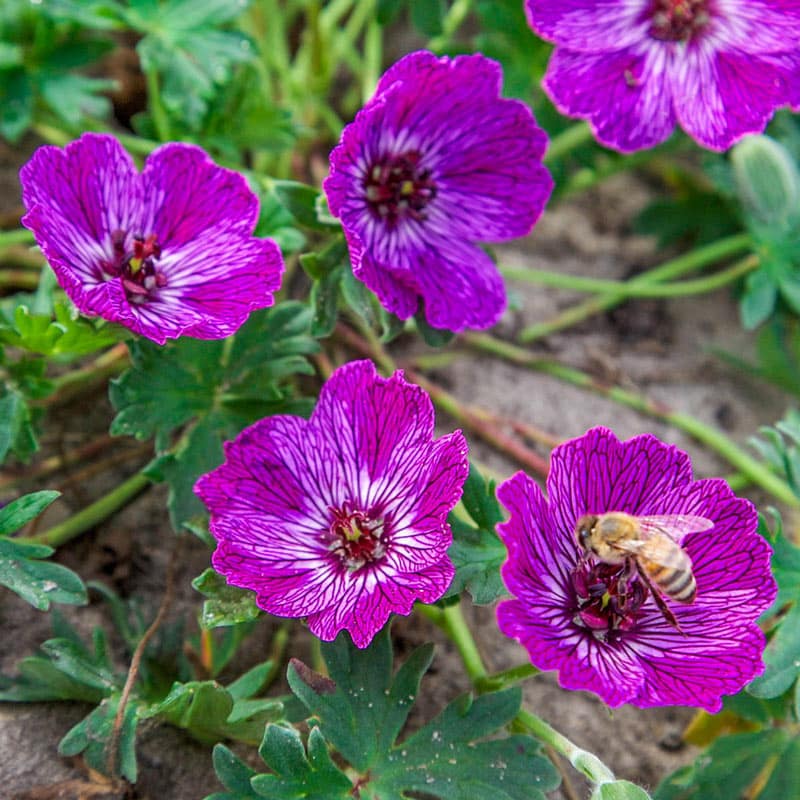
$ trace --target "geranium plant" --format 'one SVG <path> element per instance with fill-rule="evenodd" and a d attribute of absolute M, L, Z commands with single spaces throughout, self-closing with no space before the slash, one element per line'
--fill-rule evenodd
<path fill-rule="evenodd" d="M 53 616 L 54 635 L 0 676 L 0 701 L 90 703 L 84 718 L 61 734 L 59 755 L 81 757 L 67 789 L 129 797 L 147 769 L 136 747 L 156 724 L 169 724 L 204 744 L 220 785 L 206 787 L 208 799 L 528 800 L 556 795 L 627 800 L 794 796 L 800 736 L 800 549 L 777 510 L 800 506 L 800 427 L 793 411 L 745 448 L 716 425 L 640 394 L 590 345 L 583 363 L 570 362 L 560 345 L 576 324 L 630 303 L 735 290 L 752 356 L 726 352 L 713 356 L 797 396 L 800 214 L 800 2 L 786 0 L 599 0 L 454 2 L 139 0 L 55 0 L 0 8 L 0 137 L 31 147 L 18 157 L 20 191 L 0 223 L 0 488 L 0 604 L 22 599 L 37 611 L 97 601 L 94 628 L 80 612 Z M 670 250 L 657 266 L 619 280 L 505 264 L 504 243 L 526 236 L 569 196 L 641 167 L 653 202 L 632 223 Z M 707 749 L 653 788 L 619 777 L 607 753 L 589 751 L 534 711 L 537 683 L 552 671 L 563 708 L 578 690 L 592 694 L 601 728 L 606 706 L 694 708 L 686 739 Z M 155 532 L 159 596 L 141 598 L 121 581 L 109 586 L 75 544 L 156 484 L 166 485 L 138 524 Z M 638 412 L 636 431 L 607 411 L 579 425 L 566 389 L 548 431 L 449 391 L 438 370 L 465 365 L 477 395 L 488 359 L 505 363 L 502 392 L 537 420 L 544 400 L 516 379 L 526 369 Z M 53 484 L 79 487 L 81 507 L 55 521 Z M 53 441 L 60 413 L 75 413 L 83 425 L 81 442 Z M 552 317 L 530 321 L 523 285 L 538 284 Z M 504 666 L 495 670 L 483 636 L 488 621 Z M 589 299 L 561 309 L 554 290 L 589 293 Z M 449 647 L 460 657 L 426 676 L 436 653 Z M 189 549 L 202 552 L 202 574 L 184 574 Z M 12 785 L 20 798 L 64 788 Z M 481 631 L 468 608 L 492 605 Z M 647 430 L 651 418 L 671 425 L 659 438 Z M 111 482 L 129 457 L 139 468 Z M 415 705 L 435 685 L 433 708 Z"/>

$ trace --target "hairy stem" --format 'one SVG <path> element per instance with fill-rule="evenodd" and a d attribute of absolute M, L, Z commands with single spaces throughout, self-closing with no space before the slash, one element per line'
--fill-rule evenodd
<path fill-rule="evenodd" d="M 725 459 L 746 478 L 772 494 L 776 498 L 793 507 L 800 506 L 800 501 L 788 484 L 772 472 L 769 468 L 742 449 L 720 431 L 687 414 L 675 411 L 646 397 L 624 389 L 603 384 L 582 371 L 551 361 L 538 358 L 526 350 L 486 334 L 465 334 L 464 339 L 477 349 L 494 354 L 515 364 L 547 374 L 566 382 L 606 397 L 620 404 L 669 423 L 673 425 L 707 446 Z"/>
<path fill-rule="evenodd" d="M 446 14 L 442 24 L 442 33 L 430 40 L 427 48 L 434 52 L 439 53 L 443 52 L 452 42 L 453 38 L 467 17 L 471 10 L 472 4 L 472 0 L 454 0 Z"/>
<path fill-rule="evenodd" d="M 613 772 L 595 755 L 579 747 L 539 717 L 523 709 L 518 714 L 515 720 L 520 726 L 564 756 L 576 770 L 580 772 L 594 784 L 602 784 L 616 780 Z"/>
<path fill-rule="evenodd" d="M 56 548 L 77 537 L 100 523 L 125 506 L 141 492 L 150 485 L 151 481 L 141 472 L 137 472 L 106 495 L 62 522 L 30 538 L 33 541 L 45 544 Z"/>
<path fill-rule="evenodd" d="M 443 630 L 455 645 L 461 658 L 468 676 L 474 685 L 478 685 L 487 677 L 487 672 L 473 636 L 465 619 L 460 604 L 450 605 L 443 609 L 439 607 L 419 604 L 415 607 L 436 625 Z"/>
<path fill-rule="evenodd" d="M 530 663 L 526 663 L 500 672 L 494 673 L 476 681 L 476 688 L 480 693 L 498 691 L 520 682 L 530 677 L 537 675 L 540 671 Z"/>
<path fill-rule="evenodd" d="M 506 278 L 581 292 L 614 294 L 623 299 L 634 298 L 656 298 L 677 297 L 705 293 L 718 289 L 736 280 L 757 268 L 760 262 L 757 256 L 751 254 L 731 267 L 712 275 L 697 279 L 670 283 L 646 283 L 638 284 L 633 281 L 618 281 L 589 278 L 548 271 L 522 268 L 502 268 L 501 271 Z"/>
<path fill-rule="evenodd" d="M 135 649 L 119 701 L 111 733 L 109 737 L 106 768 L 110 776 L 117 772 L 117 759 L 120 735 L 126 707 L 138 674 L 141 661 L 148 643 L 162 623 L 171 604 L 174 593 L 174 578 L 181 541 L 177 539 L 173 546 L 165 578 L 165 592 L 155 618 L 142 636 Z"/>
<path fill-rule="evenodd" d="M 19 244 L 35 244 L 34 234 L 29 230 L 20 228 L 13 230 L 4 230 L 0 231 L 0 249 Z"/>
<path fill-rule="evenodd" d="M 550 139 L 543 161 L 546 163 L 558 160 L 562 158 L 570 152 L 580 146 L 589 142 L 593 141 L 594 136 L 591 129 L 587 123 L 583 122 L 579 122 L 572 125 L 568 128 Z"/>
<path fill-rule="evenodd" d="M 169 119 L 161 97 L 159 78 L 156 70 L 151 68 L 145 72 L 146 83 L 150 109 L 154 127 L 158 138 L 163 142 L 168 142 L 172 139 Z"/>
<path fill-rule="evenodd" d="M 752 247 L 752 238 L 747 234 L 737 234 L 689 252 L 666 262 L 628 281 L 626 292 L 614 291 L 592 298 L 568 309 L 550 320 L 529 326 L 522 331 L 519 338 L 523 342 L 529 342 L 569 327 L 590 317 L 619 305 L 628 297 L 632 287 L 640 287 L 669 281 L 700 268 L 737 254 Z"/>
<path fill-rule="evenodd" d="M 54 380 L 55 392 L 34 405 L 52 406 L 62 404 L 104 383 L 110 378 L 120 374 L 129 364 L 129 353 L 125 344 L 119 343 L 85 367 L 73 371 L 60 376 Z"/>

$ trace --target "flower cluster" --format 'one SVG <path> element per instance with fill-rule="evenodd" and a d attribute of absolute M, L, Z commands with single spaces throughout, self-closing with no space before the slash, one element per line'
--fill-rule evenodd
<path fill-rule="evenodd" d="M 184 335 L 205 339 L 225 338 L 237 330 L 253 310 L 271 305 L 283 271 L 283 260 L 275 242 L 251 237 L 259 212 L 258 200 L 239 173 L 216 166 L 199 147 L 174 142 L 158 148 L 148 158 L 141 174 L 114 136 L 88 133 L 62 150 L 49 145 L 39 148 L 20 173 L 27 213 L 21 222 L 31 229 L 66 293 L 81 312 L 118 322 L 159 343 Z"/>
<path fill-rule="evenodd" d="M 800 109 L 800 3 L 791 0 L 525 0 L 528 21 L 535 32 L 556 45 L 543 85 L 561 113 L 589 120 L 599 141 L 624 153 L 653 146 L 665 140 L 678 124 L 701 145 L 714 150 L 725 150 L 747 133 L 761 133 L 776 108 L 787 105 Z"/>
<path fill-rule="evenodd" d="M 499 65 L 479 54 L 441 59 L 427 52 L 415 52 L 403 58 L 382 76 L 373 98 L 343 132 L 341 142 L 331 155 L 331 173 L 324 183 L 331 213 L 340 218 L 348 241 L 354 273 L 375 293 L 384 307 L 404 320 L 416 313 L 422 300 L 429 324 L 452 330 L 489 327 L 496 322 L 506 306 L 504 283 L 489 256 L 473 243 L 482 241 L 497 242 L 527 234 L 542 211 L 552 189 L 552 180 L 541 162 L 547 139 L 526 104 L 500 98 L 502 75 Z"/>
<path fill-rule="evenodd" d="M 393 613 L 408 615 L 416 599 L 429 604 L 442 596 L 452 580 L 454 568 L 446 553 L 453 537 L 445 517 L 458 501 L 468 472 L 467 445 L 461 431 L 433 440 L 434 413 L 430 398 L 422 389 L 406 382 L 399 371 L 387 380 L 378 376 L 371 362 L 359 361 L 338 368 L 323 388 L 310 420 L 289 416 L 274 416 L 252 425 L 226 446 L 226 462 L 199 480 L 195 490 L 211 511 L 210 529 L 218 542 L 212 564 L 233 585 L 255 590 L 259 607 L 281 617 L 306 617 L 313 634 L 330 641 L 345 628 L 357 646 L 364 649 Z"/>
<path fill-rule="evenodd" d="M 735 497 L 723 479 L 692 480 L 689 456 L 647 434 L 621 443 L 610 430 L 596 427 L 580 438 L 563 443 L 552 452 L 546 497 L 528 475 L 518 473 L 499 487 L 497 496 L 510 512 L 510 519 L 497 528 L 510 553 L 501 573 L 513 599 L 501 603 L 497 613 L 500 630 L 523 643 L 536 667 L 557 671 L 563 688 L 592 690 L 611 706 L 627 703 L 642 706 L 681 704 L 719 711 L 722 695 L 735 693 L 761 671 L 765 638 L 755 620 L 775 600 L 776 586 L 770 572 L 770 547 L 757 533 L 757 510 L 746 500 Z M 691 523 L 675 535 L 675 545 L 683 553 L 649 565 L 652 575 L 676 586 L 688 576 L 676 574 L 690 563 L 697 594 L 689 603 L 653 595 L 659 590 L 646 570 L 640 575 L 631 559 L 601 558 L 582 547 L 575 529 L 586 515 L 603 515 L 617 511 L 631 516 L 686 519 Z M 667 614 L 655 600 L 668 605 Z"/>

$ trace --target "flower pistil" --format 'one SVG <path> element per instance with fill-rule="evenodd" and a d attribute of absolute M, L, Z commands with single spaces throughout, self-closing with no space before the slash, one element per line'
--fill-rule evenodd
<path fill-rule="evenodd" d="M 375 518 L 361 511 L 352 510 L 346 505 L 340 509 L 331 509 L 333 520 L 330 527 L 330 537 L 329 550 L 337 554 L 348 571 L 355 572 L 367 564 L 380 560 L 386 553 L 386 546 L 384 541 L 385 521 L 381 518 Z"/>
<path fill-rule="evenodd" d="M 629 631 L 635 626 L 639 615 L 639 610 L 647 598 L 649 592 L 627 560 L 621 564 L 594 563 L 590 558 L 578 562 L 571 574 L 572 585 L 575 591 L 576 605 L 574 610 L 573 623 L 579 627 L 588 630 L 597 639 L 603 641 L 614 640 L 617 631 Z"/>
<path fill-rule="evenodd" d="M 116 229 L 110 234 L 114 254 L 112 260 L 103 261 L 103 270 L 112 277 L 121 277 L 129 301 L 141 301 L 147 298 L 153 290 L 165 287 L 167 283 L 166 275 L 155 265 L 161 256 L 161 249 L 155 233 L 151 233 L 146 236 L 135 234 L 129 239 L 127 232 L 121 229 Z"/>

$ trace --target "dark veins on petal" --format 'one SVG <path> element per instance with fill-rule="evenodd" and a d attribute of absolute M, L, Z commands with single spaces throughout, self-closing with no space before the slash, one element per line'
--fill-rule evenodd
<path fill-rule="evenodd" d="M 702 31 L 708 23 L 710 18 L 708 8 L 709 0 L 654 0 L 650 13 L 652 21 L 649 33 L 653 38 L 663 41 L 688 41 Z"/>
<path fill-rule="evenodd" d="M 380 560 L 386 553 L 386 520 L 379 515 L 358 510 L 351 510 L 347 503 L 340 509 L 330 508 L 333 517 L 327 537 L 329 550 L 339 558 L 348 571 L 354 572 L 366 565 Z"/>
<path fill-rule="evenodd" d="M 636 574 L 636 570 L 629 561 L 619 564 L 594 563 L 590 558 L 579 561 L 572 573 L 571 579 L 576 599 L 572 622 L 598 640 L 613 643 L 619 639 L 620 633 L 634 628 L 640 615 L 639 611 L 649 593 L 648 589 Z"/>
<path fill-rule="evenodd" d="M 167 279 L 163 272 L 158 269 L 157 262 L 161 256 L 161 248 L 154 233 L 143 236 L 137 233 L 130 237 L 125 230 L 117 229 L 112 232 L 111 237 L 114 254 L 112 260 L 104 261 L 102 265 L 104 272 L 113 277 L 120 277 L 129 300 L 133 302 L 141 302 L 147 300 L 154 291 L 167 285 Z"/>
<path fill-rule="evenodd" d="M 386 156 L 372 165 L 368 171 L 364 183 L 366 200 L 375 216 L 393 228 L 401 219 L 409 217 L 419 221 L 425 220 L 425 208 L 436 195 L 436 188 L 429 169 L 421 168 L 421 157 L 418 151 L 409 151 L 403 154 Z"/>

